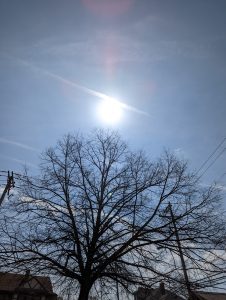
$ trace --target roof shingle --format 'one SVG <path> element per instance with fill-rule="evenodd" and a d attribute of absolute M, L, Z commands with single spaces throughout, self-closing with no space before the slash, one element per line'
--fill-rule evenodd
<path fill-rule="evenodd" d="M 53 292 L 53 290 L 50 278 L 48 277 L 40 276 L 36 276 L 20 274 L 10 273 L 6 273 L 0 272 L 0 291 L 7 291 L 12 292 L 15 290 L 20 288 L 22 283 L 26 281 L 28 282 L 31 280 L 36 280 L 45 292 L 52 294 Z"/>

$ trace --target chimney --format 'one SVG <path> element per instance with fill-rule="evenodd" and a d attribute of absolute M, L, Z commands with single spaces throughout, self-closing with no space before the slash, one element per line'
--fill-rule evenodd
<path fill-rule="evenodd" d="M 30 275 L 30 271 L 31 270 L 27 269 L 25 275 L 27 277 L 31 276 Z"/>
<path fill-rule="evenodd" d="M 164 282 L 160 282 L 159 291 L 160 289 L 160 294 L 163 295 L 165 294 L 165 289 Z"/>

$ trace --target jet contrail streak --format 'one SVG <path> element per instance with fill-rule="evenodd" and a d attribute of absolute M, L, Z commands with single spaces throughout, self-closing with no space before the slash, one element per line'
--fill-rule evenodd
<path fill-rule="evenodd" d="M 22 160 L 12 157 L 11 157 L 4 155 L 0 154 L 0 156 L 8 160 L 10 160 L 18 163 L 22 165 L 29 166 L 33 167 L 34 168 L 38 169 L 37 165 L 34 164 L 26 161 L 27 160 Z"/>
<path fill-rule="evenodd" d="M 0 143 L 9 144 L 19 147 L 24 149 L 33 151 L 38 152 L 39 152 L 38 150 L 32 147 L 25 144 L 24 144 L 14 141 L 3 138 L 0 137 Z"/>
<path fill-rule="evenodd" d="M 105 94 L 92 89 L 86 87 L 71 81 L 64 78 L 60 76 L 45 70 L 42 70 L 49 76 L 67 84 L 83 91 L 86 93 L 101 99 L 108 101 L 114 101 L 116 102 L 123 108 L 134 112 L 148 116 L 149 116 L 149 114 L 132 106 L 128 105 L 109 96 Z"/>
<path fill-rule="evenodd" d="M 45 69 L 36 66 L 26 61 L 5 54 L 7 57 L 13 59 L 26 66 L 42 73 L 50 77 L 68 85 L 75 88 L 80 90 L 88 94 L 107 101 L 114 101 L 116 102 L 123 108 L 130 111 L 147 116 L 150 116 L 147 112 L 140 110 L 133 106 L 127 105 L 126 103 L 119 101 L 114 98 L 107 95 L 98 91 L 91 89 L 77 83 L 64 78 Z"/>

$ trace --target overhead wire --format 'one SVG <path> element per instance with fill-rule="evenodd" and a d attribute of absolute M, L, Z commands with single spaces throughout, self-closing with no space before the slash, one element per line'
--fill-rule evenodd
<path fill-rule="evenodd" d="M 226 138 L 223 138 L 213 151 L 202 164 L 196 172 L 196 175 L 202 170 L 209 161 L 216 153 L 221 146 L 223 145 L 226 140 Z M 216 161 L 215 159 L 214 163 Z M 219 156 L 218 157 L 219 159 Z M 212 164 L 211 165 L 212 167 Z"/>
<path fill-rule="evenodd" d="M 207 158 L 202 164 L 199 168 L 195 173 L 197 175 L 207 164 L 214 156 L 220 148 L 225 142 L 226 141 L 226 137 L 225 136 L 220 142 Z M 226 149 L 225 147 L 216 157 L 212 162 L 201 174 L 202 175 L 198 176 L 199 180 L 219 158 L 225 151 Z M 14 173 L 16 179 L 18 180 L 22 180 L 28 178 L 26 177 L 28 176 L 17 173 Z M 0 177 L 4 177 L 7 178 L 8 171 L 2 170 L 0 170 L 0 176 Z M 222 174 L 218 180 L 218 181 L 225 176 L 226 173 Z M 1 173 L 2 173 L 4 174 L 1 175 Z M 3 181 L 4 180 L 0 180 L 1 181 Z"/>
<path fill-rule="evenodd" d="M 212 162 L 203 172 L 199 177 L 200 179 L 209 169 L 219 158 L 226 150 L 226 146 L 216 157 Z"/>
<path fill-rule="evenodd" d="M 7 183 L 9 179 L 9 171 L 1 170 L 0 171 L 0 188 L 3 189 L 7 186 Z M 11 173 L 14 175 L 11 175 L 13 179 L 13 185 L 9 188 L 11 189 L 13 188 L 20 189 L 20 186 L 16 185 L 15 184 L 14 180 L 21 181 L 27 180 L 28 176 L 13 172 Z"/>

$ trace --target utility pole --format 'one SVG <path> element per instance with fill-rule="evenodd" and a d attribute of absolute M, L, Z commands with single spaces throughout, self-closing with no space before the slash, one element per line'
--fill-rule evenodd
<path fill-rule="evenodd" d="M 12 171 L 10 176 L 10 172 L 8 171 L 7 183 L 1 196 L 0 201 L 0 207 L 7 193 L 9 196 L 9 192 L 12 187 L 14 187 L 15 182 L 14 181 L 13 173 Z"/>
<path fill-rule="evenodd" d="M 182 248 L 178 232 L 176 224 L 175 216 L 174 216 L 171 203 L 169 203 L 169 209 L 173 225 L 175 233 L 177 243 L 179 252 L 179 254 L 181 261 L 183 272 L 185 280 L 185 282 L 187 289 L 189 297 L 189 299 L 193 299 L 193 297 L 192 293 L 188 276 L 186 266 L 184 259 Z"/>
<path fill-rule="evenodd" d="M 119 297 L 119 290 L 118 281 L 116 281 L 116 288 L 117 296 L 117 300 L 121 299 Z"/>

